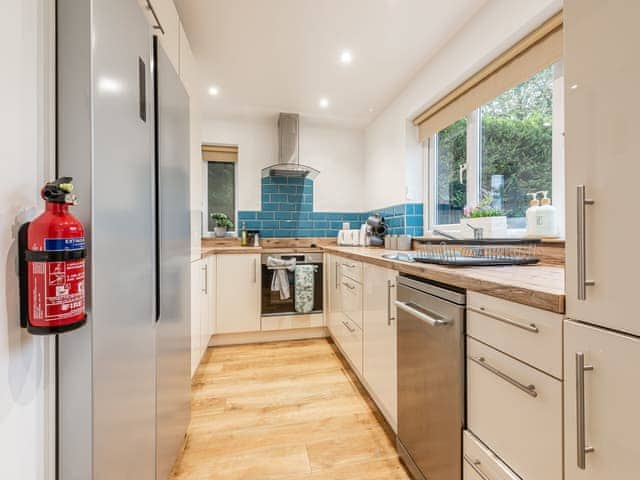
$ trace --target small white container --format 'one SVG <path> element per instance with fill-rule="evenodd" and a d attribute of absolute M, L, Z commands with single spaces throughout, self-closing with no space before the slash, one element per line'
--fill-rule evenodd
<path fill-rule="evenodd" d="M 398 246 L 398 236 L 396 235 L 390 235 L 388 236 L 389 240 L 389 248 L 393 250 L 397 250 Z"/>
<path fill-rule="evenodd" d="M 397 240 L 397 249 L 403 251 L 407 251 L 411 250 L 412 237 L 409 235 L 400 235 Z"/>

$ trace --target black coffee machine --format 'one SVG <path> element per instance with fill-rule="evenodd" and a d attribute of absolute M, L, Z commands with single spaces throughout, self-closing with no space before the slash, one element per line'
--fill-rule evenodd
<path fill-rule="evenodd" d="M 384 219 L 380 214 L 376 213 L 368 217 L 366 222 L 367 226 L 367 234 L 369 238 L 369 244 L 372 246 L 382 246 L 384 243 L 384 237 L 388 231 L 388 227 Z"/>

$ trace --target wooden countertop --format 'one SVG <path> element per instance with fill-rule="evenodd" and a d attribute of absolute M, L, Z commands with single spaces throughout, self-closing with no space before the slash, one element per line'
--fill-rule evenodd
<path fill-rule="evenodd" d="M 355 260 L 367 262 L 408 274 L 523 304 L 558 313 L 565 313 L 564 269 L 560 267 L 546 266 L 466 267 L 452 267 L 396 261 L 383 258 L 381 256 L 393 252 L 382 248 L 323 246 L 325 252 L 342 256 Z"/>

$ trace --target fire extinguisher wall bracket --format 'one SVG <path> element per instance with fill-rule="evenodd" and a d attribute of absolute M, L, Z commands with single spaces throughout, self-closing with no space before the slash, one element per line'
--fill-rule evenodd
<path fill-rule="evenodd" d="M 37 262 L 54 262 L 83 259 L 86 258 L 86 250 L 46 251 L 32 251 L 27 248 L 28 229 L 30 222 L 22 224 L 18 232 L 19 278 L 20 316 L 20 326 L 27 329 L 28 332 L 35 335 L 49 335 L 67 332 L 79 328 L 85 324 L 87 317 L 85 313 L 83 320 L 67 325 L 61 325 L 53 327 L 41 328 L 30 324 L 28 320 L 29 297 L 28 292 L 28 261 Z"/>

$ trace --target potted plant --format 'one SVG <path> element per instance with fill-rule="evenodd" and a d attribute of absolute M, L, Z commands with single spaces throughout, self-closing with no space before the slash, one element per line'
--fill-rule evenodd
<path fill-rule="evenodd" d="M 234 225 L 227 215 L 223 213 L 212 213 L 211 217 L 215 222 L 214 233 L 216 237 L 225 237 L 228 229 L 233 229 Z"/>
<path fill-rule="evenodd" d="M 492 205 L 493 201 L 491 194 L 486 193 L 477 206 L 466 206 L 464 209 L 464 215 L 460 222 L 461 226 L 466 226 L 483 229 L 483 236 L 486 238 L 503 238 L 507 236 L 507 218 L 504 212 Z M 473 233 L 471 228 L 463 228 L 463 236 L 473 238 Z"/>

